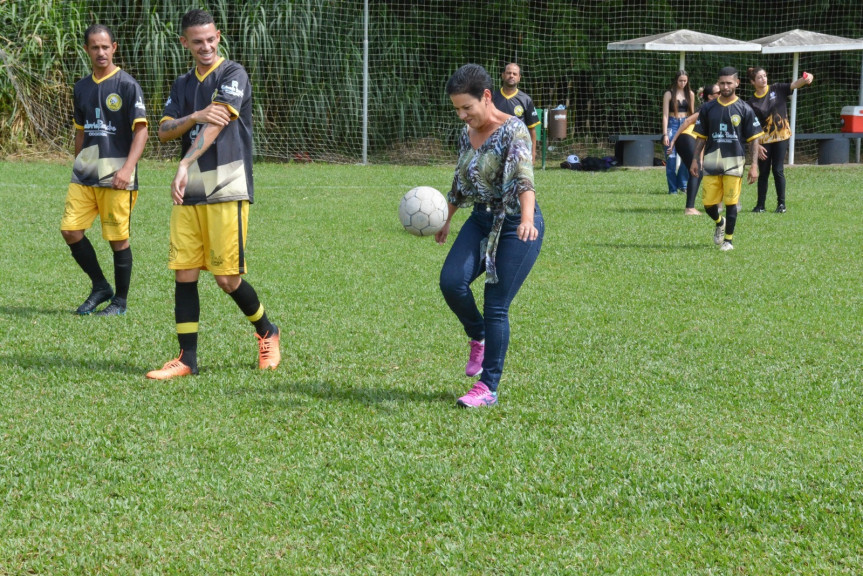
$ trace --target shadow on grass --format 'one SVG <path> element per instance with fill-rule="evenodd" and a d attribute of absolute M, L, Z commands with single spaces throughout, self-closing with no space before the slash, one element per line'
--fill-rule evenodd
<path fill-rule="evenodd" d="M 29 318 L 42 315 L 73 316 L 75 310 L 62 308 L 58 309 L 52 309 L 40 308 L 29 306 L 12 306 L 2 305 L 0 308 L 0 315 L 5 315 L 23 318 Z"/>
<path fill-rule="evenodd" d="M 582 244 L 603 248 L 628 249 L 670 250 L 668 249 L 681 250 L 702 250 L 712 247 L 714 245 L 705 243 L 679 244 L 662 244 L 658 243 L 650 244 L 645 243 L 641 244 L 637 243 L 597 243 L 585 242 Z"/>
<path fill-rule="evenodd" d="M 406 390 L 396 389 L 349 387 L 335 385 L 330 382 L 293 382 L 276 384 L 267 388 L 257 388 L 249 387 L 234 389 L 231 393 L 237 395 L 258 395 L 268 397 L 282 395 L 303 395 L 317 400 L 345 402 L 363 405 L 374 405 L 393 402 L 397 403 L 416 402 L 454 402 L 457 396 L 451 391 Z"/>
<path fill-rule="evenodd" d="M 634 207 L 621 207 L 609 209 L 609 212 L 624 213 L 650 214 L 667 213 L 679 213 L 683 215 L 682 208 L 678 207 L 664 207 L 660 206 L 650 207 Z"/>
<path fill-rule="evenodd" d="M 9 366 L 16 366 L 25 370 L 37 370 L 41 372 L 70 369 L 75 370 L 85 370 L 93 372 L 101 372 L 117 374 L 144 375 L 146 370 L 139 366 L 123 361 L 115 361 L 109 358 L 101 359 L 85 358 L 81 359 L 52 355 L 40 356 L 34 353 L 27 354 L 0 354 L 0 363 Z"/>

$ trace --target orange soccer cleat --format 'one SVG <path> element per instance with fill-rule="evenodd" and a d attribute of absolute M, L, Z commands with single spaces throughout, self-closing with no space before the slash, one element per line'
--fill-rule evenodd
<path fill-rule="evenodd" d="M 163 380 L 184 376 L 198 374 L 197 368 L 188 366 L 181 361 L 182 353 L 179 357 L 168 362 L 160 369 L 150 371 L 145 376 L 150 379 Z"/>
<path fill-rule="evenodd" d="M 271 336 L 265 336 L 255 335 L 258 340 L 259 350 L 259 370 L 265 370 L 277 368 L 281 361 L 280 342 L 280 331 L 277 327 L 275 334 Z"/>

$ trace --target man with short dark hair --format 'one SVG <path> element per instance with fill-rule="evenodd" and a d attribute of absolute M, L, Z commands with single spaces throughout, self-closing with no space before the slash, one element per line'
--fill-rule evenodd
<path fill-rule="evenodd" d="M 536 128 L 540 123 L 533 101 L 527 94 L 518 88 L 521 77 L 521 67 L 515 63 L 507 63 L 501 76 L 502 83 L 501 88 L 493 93 L 492 100 L 495 106 L 500 110 L 506 113 L 517 117 L 524 122 L 529 131 L 532 144 L 532 158 L 535 162 L 536 150 Z"/>
<path fill-rule="evenodd" d="M 95 314 L 98 316 L 125 315 L 132 270 L 132 252 L 129 242 L 131 213 L 138 195 L 137 163 L 143 152 L 148 137 L 146 112 L 141 88 L 135 79 L 112 62 L 117 46 L 113 32 L 105 25 L 95 24 L 88 27 L 84 33 L 85 49 L 91 61 L 93 72 L 77 82 L 74 89 L 75 159 L 60 227 L 61 233 L 77 263 L 90 279 L 92 284 L 90 295 L 75 311 L 80 315 L 90 315 L 101 304 L 110 300 L 109 305 Z M 103 238 L 108 241 L 113 251 L 115 292 L 103 274 L 94 249 L 84 232 L 100 217 Z"/>
<path fill-rule="evenodd" d="M 162 369 L 150 371 L 147 378 L 166 379 L 198 373 L 197 351 L 200 304 L 197 284 L 200 270 L 210 270 L 220 288 L 232 298 L 255 328 L 259 349 L 259 369 L 276 369 L 280 361 L 280 330 L 268 318 L 254 288 L 241 277 L 246 272 L 245 249 L 249 205 L 253 202 L 252 155 L 252 105 L 250 80 L 242 65 L 219 56 L 218 47 L 221 36 L 210 13 L 198 9 L 187 12 L 182 18 L 180 43 L 193 55 L 195 66 L 175 80 L 160 123 L 158 134 L 161 142 L 181 138 L 183 155 L 171 186 L 173 205 L 171 213 L 169 267 L 175 271 L 175 322 L 180 351 L 179 357 L 166 363 Z"/>
<path fill-rule="evenodd" d="M 749 156 L 750 168 L 747 181 L 751 184 L 758 180 L 758 167 L 757 160 L 760 147 L 758 140 L 763 134 L 762 128 L 752 108 L 736 96 L 735 91 L 739 84 L 739 77 L 736 68 L 728 66 L 720 70 L 717 84 L 720 91 L 720 97 L 704 104 L 701 108 L 693 132 L 696 139 L 696 148 L 690 170 L 692 176 L 698 176 L 701 171 L 703 151 L 703 201 L 705 212 L 715 221 L 714 242 L 723 251 L 733 250 L 733 234 L 735 229 L 744 167 L 747 159 L 745 143 L 749 143 Z M 719 203 L 724 201 L 726 214 L 724 218 L 719 213 Z"/>

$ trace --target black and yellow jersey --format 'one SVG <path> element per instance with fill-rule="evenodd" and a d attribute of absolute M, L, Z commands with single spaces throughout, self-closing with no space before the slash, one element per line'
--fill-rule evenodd
<path fill-rule="evenodd" d="M 725 175 L 742 177 L 746 158 L 746 143 L 762 136 L 763 132 L 759 121 L 753 109 L 746 103 L 736 97 L 729 104 L 722 104 L 718 99 L 704 104 L 701 108 L 692 133 L 694 137 L 708 140 L 704 150 L 703 170 L 705 175 Z"/>
<path fill-rule="evenodd" d="M 221 58 L 206 75 L 200 77 L 195 67 L 175 80 L 160 123 L 170 119 L 182 118 L 205 108 L 214 102 L 224 105 L 231 115 L 231 122 L 223 128 L 215 141 L 189 169 L 183 205 L 209 204 L 246 200 L 253 203 L 252 99 L 250 82 L 246 70 L 239 63 Z M 198 124 L 181 137 L 182 155 L 186 153 L 204 125 Z"/>
<path fill-rule="evenodd" d="M 83 131 L 83 143 L 74 163 L 71 182 L 87 186 L 111 188 L 114 175 L 125 164 L 132 144 L 135 126 L 140 123 L 147 125 L 146 112 L 141 87 L 133 77 L 118 67 L 107 76 L 97 81 L 92 74 L 79 80 L 74 87 L 74 109 L 73 116 L 75 129 Z M 128 189 L 137 191 L 138 185 L 136 168 Z"/>
<path fill-rule="evenodd" d="M 789 97 L 793 91 L 789 83 L 777 83 L 767 87 L 765 93 L 760 96 L 755 95 L 746 102 L 753 108 L 761 123 L 765 133 L 760 141 L 765 144 L 787 140 L 791 138 L 791 130 L 788 118 L 787 103 Z"/>
<path fill-rule="evenodd" d="M 508 97 L 503 94 L 500 89 L 493 93 L 492 100 L 497 109 L 503 112 L 518 117 L 529 128 L 535 128 L 540 122 L 539 118 L 532 100 L 525 92 L 519 90 L 513 95 Z"/>

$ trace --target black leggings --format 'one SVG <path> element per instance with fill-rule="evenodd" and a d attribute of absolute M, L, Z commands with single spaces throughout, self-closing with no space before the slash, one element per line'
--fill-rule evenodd
<path fill-rule="evenodd" d="M 777 204 L 784 205 L 786 197 L 786 180 L 784 174 L 784 160 L 790 144 L 790 140 L 785 140 L 762 145 L 768 154 L 765 160 L 758 159 L 759 175 L 757 193 L 757 207 L 765 207 L 769 176 L 772 168 L 777 196 Z"/>
<path fill-rule="evenodd" d="M 681 161 L 688 172 L 691 166 L 695 151 L 695 138 L 688 134 L 680 134 L 675 143 L 675 148 L 680 157 Z M 694 208 L 699 186 L 702 178 L 700 174 L 696 178 L 690 174 L 687 186 L 687 191 L 686 208 Z"/>

